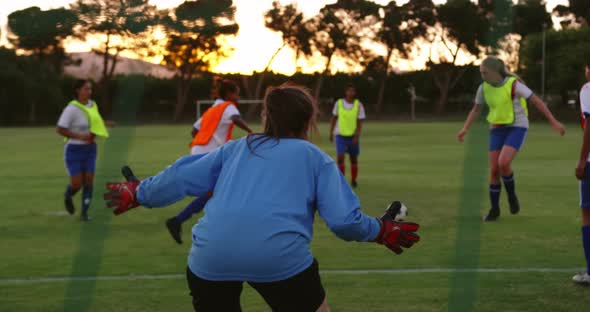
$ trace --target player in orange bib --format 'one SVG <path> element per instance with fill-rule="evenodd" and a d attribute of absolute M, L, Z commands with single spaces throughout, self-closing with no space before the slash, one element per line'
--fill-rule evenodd
<path fill-rule="evenodd" d="M 200 158 L 231 140 L 234 126 L 236 125 L 248 133 L 252 133 L 252 131 L 241 117 L 236 105 L 239 99 L 239 88 L 236 83 L 228 80 L 217 81 L 213 92 L 218 95 L 212 107 L 207 110 L 196 122 L 193 126 L 191 135 L 193 139 L 190 145 L 192 157 Z M 192 215 L 201 211 L 204 207 L 210 196 L 204 196 L 194 200 L 183 210 L 176 216 L 171 218 L 166 221 L 166 226 L 175 241 L 180 244 L 182 243 L 181 234 L 182 223 L 189 219 Z"/>

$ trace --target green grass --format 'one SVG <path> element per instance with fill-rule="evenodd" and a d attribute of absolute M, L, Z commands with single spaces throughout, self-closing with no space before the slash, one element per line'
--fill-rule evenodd
<path fill-rule="evenodd" d="M 460 127 L 459 123 L 367 123 L 363 132 L 358 194 L 365 212 L 378 216 L 392 199 L 401 199 L 411 208 L 411 219 L 421 223 L 421 242 L 402 256 L 396 256 L 376 244 L 342 242 L 330 233 L 319 217 L 315 226 L 312 247 L 322 269 L 374 269 L 455 268 L 461 263 L 474 263 L 483 268 L 580 268 L 584 263 L 581 247 L 577 183 L 573 175 L 581 137 L 575 126 L 570 126 L 570 133 L 561 139 L 546 125 L 536 124 L 532 126 L 523 151 L 514 163 L 522 211 L 518 216 L 509 216 L 504 193 L 500 223 L 481 224 L 480 217 L 487 208 L 486 179 L 474 174 L 487 166 L 485 149 L 457 143 L 454 135 Z M 62 195 L 67 179 L 62 159 L 62 143 L 51 128 L 0 128 L 3 151 L 0 155 L 0 279 L 65 276 L 152 274 L 183 274 L 189 245 L 178 246 L 169 237 L 163 224 L 165 219 L 177 213 L 189 200 L 184 201 L 166 209 L 139 210 L 114 218 L 102 203 L 102 185 L 95 186 L 91 223 L 82 224 L 74 217 L 62 215 Z M 448 311 L 451 286 L 460 291 L 465 286 L 475 290 L 475 311 L 587 311 L 590 288 L 572 286 L 569 273 L 479 273 L 467 284 L 462 284 L 461 273 L 322 275 L 332 311 Z M 190 300 L 184 279 L 133 281 L 90 281 L 14 284 L 0 282 L 0 311 L 55 311 L 72 310 L 107 311 L 185 311 L 190 309 Z M 188 151 L 188 130 L 182 126 L 143 126 L 136 129 L 115 128 L 108 146 L 101 145 L 97 182 L 120 179 L 118 168 L 126 158 L 140 178 L 156 173 Z M 242 297 L 244 311 L 268 311 L 259 295 L 246 286 Z M 331 155 L 335 152 L 324 134 L 316 143 Z M 484 147 L 488 138 L 475 135 L 471 143 Z M 480 233 L 460 238 L 461 246 L 456 246 L 458 228 L 467 229 L 459 233 Z M 476 161 L 464 161 L 465 150 L 471 148 Z M 460 207 L 465 198 L 478 205 Z M 184 240 L 190 240 L 188 223 L 184 231 Z M 463 181 L 468 181 L 469 187 L 464 193 Z M 322 134 L 326 133 L 326 125 L 321 125 Z"/>

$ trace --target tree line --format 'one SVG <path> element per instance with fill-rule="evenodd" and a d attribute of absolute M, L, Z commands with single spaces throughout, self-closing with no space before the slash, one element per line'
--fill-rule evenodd
<path fill-rule="evenodd" d="M 339 0 L 335 3 L 326 5 L 314 16 L 305 16 L 297 4 L 285 4 L 275 1 L 263 17 L 265 26 L 281 35 L 282 43 L 267 61 L 264 69 L 254 75 L 235 77 L 241 82 L 246 98 L 260 98 L 269 82 L 293 80 L 311 86 L 317 99 L 334 96 L 334 81 L 340 81 L 342 76 L 366 86 L 370 94 L 369 109 L 378 115 L 390 111 L 408 97 L 406 89 L 411 86 L 423 97 L 433 98 L 430 113 L 439 115 L 448 112 L 452 98 L 464 93 L 473 93 L 479 81 L 474 63 L 485 54 L 499 54 L 534 88 L 538 87 L 540 62 L 545 61 L 548 74 L 548 91 L 565 96 L 569 90 L 578 88 L 583 78 L 578 71 L 590 49 L 587 23 L 590 19 L 590 1 L 570 0 L 568 6 L 559 6 L 549 13 L 543 0 L 519 0 L 516 4 L 511 0 L 449 0 L 442 4 L 435 4 L 430 0 L 414 0 L 402 5 L 392 1 L 383 6 L 367 0 Z M 170 10 L 159 10 L 147 0 L 78 0 L 69 7 L 46 10 L 33 7 L 11 13 L 8 17 L 7 37 L 14 50 L 26 52 L 24 57 L 6 49 L 0 50 L 0 93 L 7 102 L 23 101 L 22 110 L 28 112 L 30 122 L 34 122 L 54 98 L 69 97 L 66 85 L 71 78 L 64 77 L 63 68 L 73 62 L 65 52 L 64 43 L 67 39 L 84 39 L 92 34 L 103 42 L 93 51 L 102 57 L 101 76 L 95 87 L 103 110 L 108 114 L 112 111 L 112 100 L 117 81 L 114 72 L 122 52 L 131 51 L 140 57 L 163 55 L 162 64 L 176 72 L 174 83 L 161 82 L 175 103 L 169 109 L 175 121 L 193 108 L 186 105 L 201 94 L 191 88 L 209 79 L 211 65 L 232 54 L 232 48 L 224 44 L 224 38 L 238 34 L 239 26 L 235 19 L 236 8 L 231 0 L 205 0 L 187 1 Z M 294 50 L 294 63 L 305 59 L 323 60 L 323 70 L 313 75 L 296 74 L 291 78 L 269 72 L 274 59 L 285 47 Z M 426 50 L 428 57 L 425 71 L 403 74 L 395 72 L 398 61 L 411 59 Z M 346 62 L 354 72 L 334 75 L 334 62 Z M 4 104 L 2 120 L 10 120 L 16 108 Z M 552 15 L 561 17 L 561 31 L 554 30 Z M 542 59 L 542 34 L 546 30 L 546 57 Z M 156 32 L 165 33 L 165 39 L 157 40 Z M 25 91 L 35 88 L 44 89 L 35 93 Z"/>

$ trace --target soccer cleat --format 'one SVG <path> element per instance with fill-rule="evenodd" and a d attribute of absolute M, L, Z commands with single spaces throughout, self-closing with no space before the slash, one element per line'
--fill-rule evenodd
<path fill-rule="evenodd" d="M 518 214 L 520 210 L 519 200 L 518 199 L 516 195 L 512 195 L 514 196 L 508 196 L 510 211 L 513 214 Z"/>
<path fill-rule="evenodd" d="M 71 215 L 73 215 L 75 212 L 75 207 L 73 203 L 72 198 L 71 196 L 65 195 L 64 198 L 64 203 L 66 211 Z"/>
<path fill-rule="evenodd" d="M 80 221 L 85 222 L 87 222 L 91 220 L 91 219 L 88 215 L 83 213 L 83 214 L 80 215 Z"/>
<path fill-rule="evenodd" d="M 166 222 L 166 226 L 169 232 L 172 237 L 178 244 L 182 244 L 181 233 L 181 223 L 176 220 L 174 217 L 169 219 Z"/>
<path fill-rule="evenodd" d="M 357 188 L 358 185 L 356 181 L 351 181 L 351 184 L 352 188 Z"/>
<path fill-rule="evenodd" d="M 484 218 L 484 222 L 496 221 L 500 215 L 500 211 L 498 210 L 490 209 L 490 210 L 486 216 Z"/>
<path fill-rule="evenodd" d="M 590 286 L 590 273 L 589 275 L 586 271 L 585 273 L 580 273 L 573 276 L 572 281 L 575 283 L 582 284 Z"/>

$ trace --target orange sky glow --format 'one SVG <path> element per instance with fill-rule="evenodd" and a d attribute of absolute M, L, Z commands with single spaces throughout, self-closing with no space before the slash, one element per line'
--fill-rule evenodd
<path fill-rule="evenodd" d="M 264 26 L 263 16 L 264 12 L 271 8 L 272 0 L 233 0 L 237 9 L 235 18 L 240 27 L 239 33 L 234 37 L 226 39 L 227 45 L 233 47 L 233 52 L 230 57 L 222 60 L 211 69 L 220 73 L 237 73 L 250 74 L 254 71 L 261 71 L 272 55 L 282 44 L 281 35 L 271 31 Z M 273 71 L 289 75 L 294 74 L 298 66 L 302 72 L 309 73 L 323 70 L 323 62 L 321 56 L 313 57 L 309 60 L 301 60 L 296 64 L 293 50 L 285 48 L 277 55 L 270 68 Z M 0 0 L 0 25 L 2 25 L 2 37 L 0 37 L 0 45 L 6 45 L 6 18 L 11 12 L 33 6 L 37 6 L 43 9 L 55 8 L 69 5 L 74 0 Z M 428 58 L 429 50 L 416 48 L 410 55 L 410 59 L 406 59 L 394 57 L 392 67 L 405 71 L 410 70 L 423 69 Z M 334 0 L 280 0 L 283 4 L 296 2 L 298 6 L 308 17 L 315 15 L 325 4 L 337 2 Z M 94 47 L 100 46 L 101 42 L 100 37 L 88 37 L 85 41 L 67 40 L 66 45 L 67 52 L 84 52 L 89 51 Z M 152 0 L 149 2 L 160 8 L 173 8 L 185 0 Z M 335 60 L 331 72 L 342 71 L 351 71 L 350 67 L 340 60 Z M 547 3 L 550 10 L 558 4 L 568 4 L 568 0 L 548 0 Z M 473 61 L 472 57 L 461 55 L 459 57 L 460 63 L 467 63 Z M 151 62 L 158 63 L 163 59 L 161 55 L 147 60 Z M 124 56 L 134 58 L 138 57 L 133 53 L 129 51 L 121 54 Z M 165 36 L 162 32 L 154 34 L 157 39 L 165 40 Z M 387 4 L 390 0 L 374 0 L 380 4 Z M 409 0 L 397 0 L 398 4 L 405 4 Z M 380 47 L 375 47 L 376 52 L 384 53 Z M 434 3 L 441 3 L 445 0 L 435 0 Z M 257 5 L 252 5 L 255 1 Z"/>

